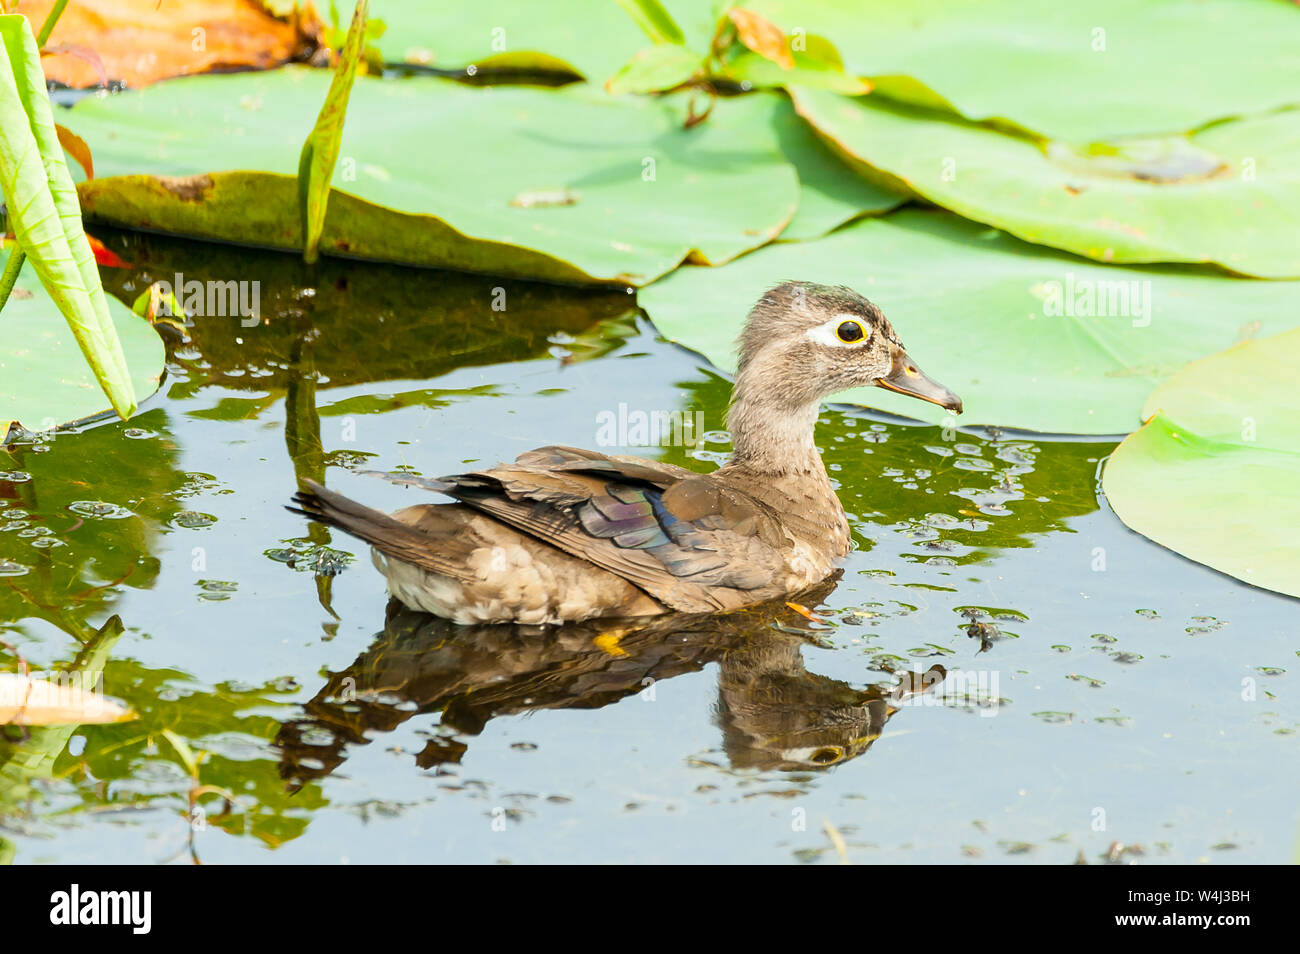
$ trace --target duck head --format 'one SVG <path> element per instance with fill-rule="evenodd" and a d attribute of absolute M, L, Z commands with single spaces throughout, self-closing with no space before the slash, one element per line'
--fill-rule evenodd
<path fill-rule="evenodd" d="M 808 282 L 785 282 L 768 291 L 753 308 L 740 337 L 737 391 L 756 399 L 758 387 L 764 390 L 763 403 L 803 409 L 847 388 L 873 385 L 933 403 L 956 413 L 963 411 L 960 397 L 925 374 L 909 356 L 888 320 L 876 305 L 847 287 L 821 285 Z"/>

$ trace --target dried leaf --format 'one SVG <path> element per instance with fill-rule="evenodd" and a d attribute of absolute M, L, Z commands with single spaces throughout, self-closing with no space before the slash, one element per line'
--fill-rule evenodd
<path fill-rule="evenodd" d="M 59 143 L 64 149 L 84 170 L 87 179 L 94 179 L 93 159 L 89 147 L 84 140 L 60 124 L 55 124 L 55 130 Z"/>
<path fill-rule="evenodd" d="M 763 16 L 741 8 L 733 7 L 727 11 L 727 16 L 735 26 L 740 40 L 746 47 L 787 70 L 794 68 L 794 59 L 784 34 L 781 29 Z"/>

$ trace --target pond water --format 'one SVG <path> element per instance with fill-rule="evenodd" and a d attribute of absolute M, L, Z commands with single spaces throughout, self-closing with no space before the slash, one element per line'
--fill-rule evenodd
<path fill-rule="evenodd" d="M 1098 492 L 1097 469 L 1115 442 L 914 425 L 850 407 L 825 408 L 817 437 L 853 525 L 856 547 L 839 578 L 797 599 L 818 621 L 780 603 L 724 618 L 660 620 L 646 627 L 462 628 L 387 608 L 384 588 L 363 544 L 283 510 L 302 475 L 387 510 L 417 501 L 420 494 L 354 472 L 369 468 L 452 474 L 552 442 L 649 455 L 708 471 L 725 455 L 728 384 L 696 356 L 661 340 L 624 291 L 579 292 L 506 280 L 329 261 L 310 273 L 294 257 L 110 233 L 101 237 L 133 267 L 103 272 L 110 291 L 129 302 L 154 279 L 259 281 L 262 324 L 245 328 L 238 318 L 195 317 L 188 341 L 173 340 L 167 382 L 138 416 L 0 450 L 0 640 L 0 667 L 103 669 L 105 690 L 140 714 L 125 724 L 33 731 L 0 744 L 0 860 L 24 862 L 840 862 L 1285 862 L 1297 859 L 1300 801 L 1295 782 L 1300 641 L 1296 601 L 1248 587 L 1160 548 L 1122 527 Z M 637 411 L 688 414 L 690 447 L 605 447 L 610 417 L 635 423 Z"/>

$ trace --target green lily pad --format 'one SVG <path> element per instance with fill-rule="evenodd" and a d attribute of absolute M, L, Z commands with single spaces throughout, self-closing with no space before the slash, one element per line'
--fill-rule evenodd
<path fill-rule="evenodd" d="M 41 431 L 110 412 L 109 404 L 58 308 L 48 296 L 29 261 L 21 271 L 13 293 L 0 316 L 0 443 L 13 422 L 33 431 Z M 120 341 L 137 398 L 141 401 L 158 389 L 165 359 L 163 343 L 149 322 L 133 314 L 124 304 L 108 296 L 108 310 Z"/>
<path fill-rule="evenodd" d="M 479 69 L 569 71 L 593 81 L 604 81 L 647 44 L 646 34 L 614 0 L 549 0 L 544 4 L 521 4 L 516 0 L 477 0 L 473 3 L 432 4 L 425 0 L 385 0 L 372 8 L 371 15 L 385 23 L 384 33 L 374 42 L 387 62 L 425 66 L 443 70 L 461 70 L 472 65 Z M 345 1 L 338 4 L 341 24 L 346 24 L 354 5 Z M 682 3 L 666 5 L 675 13 Z"/>
<path fill-rule="evenodd" d="M 1241 273 L 1270 278 L 1300 277 L 1300 243 L 1294 239 L 1300 215 L 1300 109 L 1223 123 L 1188 136 L 1143 139 L 1077 149 L 1054 143 L 1045 144 L 957 119 L 948 114 L 895 104 L 876 96 L 848 98 L 820 90 L 794 90 L 798 111 L 867 177 L 880 177 L 967 217 L 1002 228 L 1022 238 L 1108 262 L 1212 262 Z"/>
<path fill-rule="evenodd" d="M 947 213 L 906 208 L 883 217 L 861 220 L 819 240 L 773 244 L 719 269 L 683 268 L 639 293 L 639 300 L 662 334 L 702 353 L 721 369 L 734 369 L 733 344 L 749 309 L 766 288 L 789 278 L 851 286 L 879 304 L 922 369 L 963 397 L 966 412 L 959 422 L 1083 434 L 1125 434 L 1141 423 L 1140 410 L 1151 389 L 1191 360 L 1219 351 L 1255 330 L 1269 334 L 1300 326 L 1300 282 L 1263 282 L 1234 279 L 1191 267 L 1128 268 L 1100 265 L 1038 247 Z M 928 421 L 943 422 L 948 414 L 940 408 L 876 388 L 844 392 L 845 400 Z"/>
<path fill-rule="evenodd" d="M 835 153 L 815 135 L 810 135 L 808 124 L 802 120 L 788 102 L 783 102 L 773 115 L 781 147 L 786 156 L 797 168 L 801 189 L 798 209 L 794 217 L 778 237 L 783 241 L 816 238 L 859 216 L 883 214 L 908 201 L 911 196 L 905 191 L 855 175 Z"/>
<path fill-rule="evenodd" d="M 1188 131 L 1219 119 L 1271 110 L 1300 100 L 1300 11 L 1291 3 L 1228 0 L 1097 0 L 1087 3 L 1043 3 L 1038 0 L 772 0 L 747 0 L 744 5 L 790 30 L 796 27 L 825 36 L 837 46 L 849 71 L 870 77 L 879 93 L 929 105 L 947 104 L 971 120 L 1005 119 L 1045 136 L 1080 143 L 1126 136 Z"/>
<path fill-rule="evenodd" d="M 567 282 L 642 284 L 676 267 L 684 258 L 717 265 L 770 240 L 786 226 L 798 203 L 798 177 L 779 149 L 772 116 L 785 105 L 772 93 L 719 101 L 707 123 L 684 130 L 685 97 L 612 97 L 596 89 L 471 88 L 429 77 L 396 81 L 360 78 L 353 88 L 320 249 L 323 253 Z M 328 72 L 297 68 L 265 73 L 194 77 L 78 104 L 65 123 L 85 139 L 96 157 L 97 178 L 79 187 L 86 216 L 112 224 L 285 249 L 302 247 L 295 180 L 299 153 L 330 82 Z"/>
<path fill-rule="evenodd" d="M 1300 598 L 1300 423 L 1300 395 L 1295 386 L 1295 373 L 1300 364 L 1300 330 L 1246 342 L 1191 364 L 1152 393 L 1143 411 L 1150 421 L 1120 444 L 1105 465 L 1102 487 L 1113 509 L 1126 525 L 1175 552 L 1257 586 Z"/>

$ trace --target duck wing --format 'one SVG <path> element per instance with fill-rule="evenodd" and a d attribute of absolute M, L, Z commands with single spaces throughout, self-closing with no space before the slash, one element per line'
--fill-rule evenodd
<path fill-rule="evenodd" d="M 547 447 L 522 454 L 515 464 L 433 480 L 400 473 L 382 475 L 391 481 L 438 491 L 519 531 L 620 576 L 671 608 L 686 612 L 711 612 L 734 609 L 784 593 L 789 569 L 784 554 L 792 544 L 783 531 L 777 513 L 754 498 L 687 469 L 640 458 L 608 455 L 566 447 Z"/>

